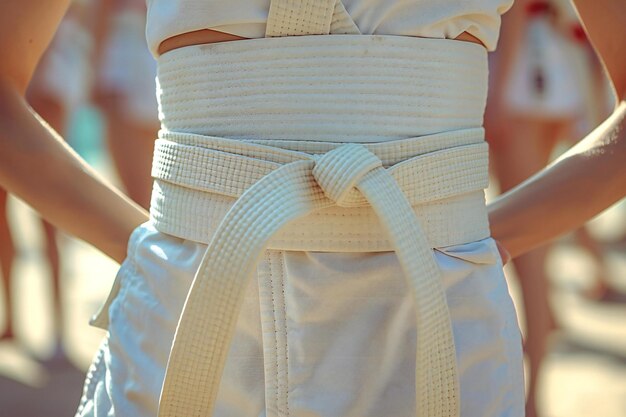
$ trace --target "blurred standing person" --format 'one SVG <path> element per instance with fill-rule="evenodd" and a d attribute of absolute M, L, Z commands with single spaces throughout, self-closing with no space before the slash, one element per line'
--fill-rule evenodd
<path fill-rule="evenodd" d="M 106 120 L 106 136 L 109 150 L 118 173 L 129 196 L 145 208 L 149 207 L 152 180 L 150 174 L 154 142 L 159 126 L 156 96 L 156 63 L 148 49 L 145 37 L 146 4 L 144 0 L 95 0 L 94 31 L 96 57 L 95 62 L 96 81 L 93 87 L 94 100 L 101 109 Z"/>
<path fill-rule="evenodd" d="M 60 25 L 51 44 L 39 64 L 27 91 L 27 100 L 36 112 L 55 130 L 62 133 L 66 132 L 68 119 L 73 110 L 84 100 L 89 81 L 87 64 L 90 47 L 90 41 L 83 24 L 85 5 L 83 1 L 74 1 Z M 48 221 L 42 220 L 45 235 L 46 257 L 49 263 L 52 278 L 53 318 L 55 346 L 52 358 L 57 359 L 64 357 L 62 344 L 63 336 L 63 315 L 61 287 L 60 258 L 55 229 Z M 1 244 L 0 255 L 4 288 L 7 324 L 2 339 L 11 339 L 15 337 L 11 277 L 15 254 L 15 250 L 10 231 L 6 211 L 7 193 L 0 188 L 0 240 Z"/>
<path fill-rule="evenodd" d="M 545 166 L 559 140 L 581 137 L 607 115 L 603 111 L 606 101 L 597 91 L 604 91 L 601 66 L 597 60 L 571 4 L 565 0 L 523 0 L 517 2 L 503 24 L 500 49 L 503 53 L 492 58 L 492 76 L 485 125 L 491 146 L 492 167 L 499 181 L 501 191 L 506 192 Z M 519 257 L 513 261 L 522 288 L 527 326 L 526 348 L 530 366 L 529 386 L 526 411 L 528 417 L 537 417 L 537 388 L 541 366 L 547 350 L 548 337 L 554 325 L 549 302 L 549 282 L 544 268 L 548 247 L 542 247 Z M 604 264 L 601 251 L 584 231 L 580 239 L 597 261 L 602 277 Z"/>

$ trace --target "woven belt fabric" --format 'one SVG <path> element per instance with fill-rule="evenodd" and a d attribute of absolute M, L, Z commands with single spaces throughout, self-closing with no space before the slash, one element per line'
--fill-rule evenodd
<path fill-rule="evenodd" d="M 287 140 L 372 143 L 427 135 L 482 126 L 487 87 L 487 55 L 485 49 L 473 43 L 448 40 L 376 35 L 322 35 L 265 38 L 192 46 L 169 51 L 158 58 L 158 94 L 162 130 L 246 140 L 266 139 Z"/>
<path fill-rule="evenodd" d="M 153 170 L 154 184 L 151 217 L 160 231 L 178 237 L 208 244 L 215 235 L 217 227 L 240 195 L 257 181 L 285 163 L 317 157 L 341 145 L 340 143 L 295 141 L 238 141 L 221 138 L 170 132 L 163 132 L 156 144 Z M 424 137 L 364 145 L 378 156 L 401 186 L 432 248 L 446 246 L 483 239 L 488 236 L 488 223 L 484 208 L 485 203 L 483 189 L 487 184 L 487 144 L 483 141 L 483 129 L 469 129 Z M 394 247 L 376 213 L 358 195 L 354 195 L 356 206 L 347 208 L 336 205 L 318 210 L 291 222 L 271 237 L 267 244 L 267 249 L 309 251 L 365 252 L 392 251 Z"/>
<path fill-rule="evenodd" d="M 309 35 L 346 34 L 360 34 L 359 29 L 351 18 L 340 0 L 275 0 L 270 3 L 270 6 L 266 28 L 266 37 Z"/>
<path fill-rule="evenodd" d="M 291 222 L 317 211 L 334 206 L 349 208 L 370 205 L 380 220 L 397 255 L 416 301 L 417 331 L 416 391 L 419 416 L 458 416 L 459 399 L 455 350 L 449 314 L 439 271 L 432 254 L 431 245 L 414 213 L 413 205 L 426 204 L 435 200 L 482 189 L 486 181 L 486 145 L 482 143 L 461 146 L 416 156 L 385 169 L 382 160 L 365 145 L 353 143 L 343 144 L 324 154 L 313 155 L 226 139 L 208 138 L 207 142 L 222 143 L 214 148 L 185 145 L 185 138 L 193 140 L 194 136 L 170 134 L 170 140 L 160 139 L 156 149 L 154 176 L 160 180 L 207 192 L 238 197 L 219 225 L 209 244 L 191 288 L 177 329 L 169 361 L 161 398 L 160 416 L 211 415 L 230 342 L 245 289 L 260 255 L 274 234 Z M 381 154 L 403 144 L 399 142 L 380 144 Z M 472 213 L 467 213 L 466 221 L 472 223 Z"/>
<path fill-rule="evenodd" d="M 462 42 L 389 36 L 362 36 L 340 0 L 271 0 L 265 38 L 181 48 L 161 55 L 158 62 L 158 94 L 162 127 L 155 149 L 153 172 L 155 179 L 151 215 L 157 230 L 206 243 L 207 249 L 193 281 L 178 324 L 167 367 L 159 407 L 159 417 L 211 416 L 245 289 L 265 248 L 338 251 L 395 250 L 415 299 L 417 326 L 416 381 L 417 416 L 422 417 L 455 417 L 459 415 L 459 391 L 454 340 L 445 294 L 431 248 L 478 240 L 489 236 L 482 189 L 487 185 L 487 150 L 480 127 L 486 98 L 486 52 L 481 46 Z"/>

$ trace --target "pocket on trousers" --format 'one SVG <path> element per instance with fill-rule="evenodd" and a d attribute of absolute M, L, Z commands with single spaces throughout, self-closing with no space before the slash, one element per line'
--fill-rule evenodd
<path fill-rule="evenodd" d="M 502 268 L 501 260 L 495 241 L 490 237 L 478 241 L 436 249 L 435 254 L 440 268 L 453 327 L 461 392 L 461 406 L 467 416 L 508 417 L 523 415 L 523 385 L 522 354 L 517 317 Z"/>
<path fill-rule="evenodd" d="M 490 237 L 478 241 L 456 245 L 444 247 L 435 248 L 435 250 L 448 256 L 479 265 L 489 265 L 501 263 L 501 259 L 495 240 Z"/>
<path fill-rule="evenodd" d="M 134 257 L 140 233 L 143 228 L 143 224 L 133 230 L 129 238 L 127 253 L 127 256 L 121 265 L 119 269 L 106 299 L 97 312 L 92 317 L 89 322 L 90 325 L 106 330 L 108 330 L 109 320 L 109 309 L 112 303 L 118 296 L 129 274 L 133 269 Z"/>

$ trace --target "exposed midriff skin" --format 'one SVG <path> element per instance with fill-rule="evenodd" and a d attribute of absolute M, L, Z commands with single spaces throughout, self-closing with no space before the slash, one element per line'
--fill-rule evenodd
<path fill-rule="evenodd" d="M 159 55 L 172 50 L 186 46 L 231 41 L 248 39 L 239 36 L 213 30 L 205 29 L 203 30 L 189 32 L 171 37 L 163 41 L 159 46 L 158 51 Z M 464 32 L 455 39 L 457 40 L 471 42 L 483 45 L 481 41 L 472 35 L 466 32 Z"/>

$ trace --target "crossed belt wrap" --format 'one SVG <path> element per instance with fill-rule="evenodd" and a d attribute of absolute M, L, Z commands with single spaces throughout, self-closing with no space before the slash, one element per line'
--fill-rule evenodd
<path fill-rule="evenodd" d="M 481 47 L 456 42 L 356 35 L 309 36 L 251 40 L 184 48 L 166 54 L 159 63 L 160 98 L 162 129 L 156 144 L 153 167 L 154 187 L 150 217 L 158 231 L 208 244 L 185 303 L 174 338 L 160 400 L 159 417 L 211 416 L 245 290 L 264 249 L 338 251 L 395 251 L 414 296 L 417 328 L 416 375 L 417 415 L 421 417 L 459 416 L 459 391 L 454 338 L 440 272 L 433 256 L 433 248 L 479 240 L 489 236 L 483 190 L 487 185 L 487 148 L 481 127 L 467 128 L 481 121 L 486 79 L 485 54 Z M 324 8 L 319 15 L 327 34 L 335 25 L 345 33 L 359 33 L 339 0 L 309 1 L 304 10 Z M 283 36 L 275 16 L 303 24 L 288 8 L 308 1 L 272 0 L 267 36 Z M 451 69 L 464 68 L 464 81 L 458 78 Z M 386 134 L 384 142 L 375 136 L 378 130 Z M 416 132 L 405 136 L 402 129 Z"/>
<path fill-rule="evenodd" d="M 368 207 L 373 210 L 397 255 L 415 298 L 417 320 L 416 393 L 420 416 L 457 415 L 459 398 L 454 340 L 440 272 L 434 260 L 430 242 L 415 214 L 422 207 L 441 201 L 461 195 L 469 197 L 486 186 L 487 147 L 484 142 L 466 144 L 413 156 L 386 168 L 380 156 L 404 146 L 404 140 L 373 144 L 335 144 L 333 150 L 320 154 L 311 154 L 243 141 L 186 134 L 168 133 L 157 141 L 153 175 L 159 182 L 155 189 L 167 196 L 166 186 L 184 193 L 192 189 L 206 194 L 207 198 L 222 195 L 236 198 L 214 232 L 190 290 L 176 333 L 168 365 L 160 403 L 160 416 L 210 415 L 219 387 L 219 383 L 245 289 L 259 258 L 273 236 L 298 220 L 327 209 L 339 207 L 345 210 Z M 480 227 L 460 228 L 467 241 L 488 235 L 481 211 L 464 212 L 465 220 Z M 167 230 L 165 207 L 157 201 L 152 210 L 158 229 L 160 222 Z M 429 232 L 441 242 L 455 243 L 443 229 Z M 438 143 L 460 135 L 454 133 L 440 135 Z"/>

